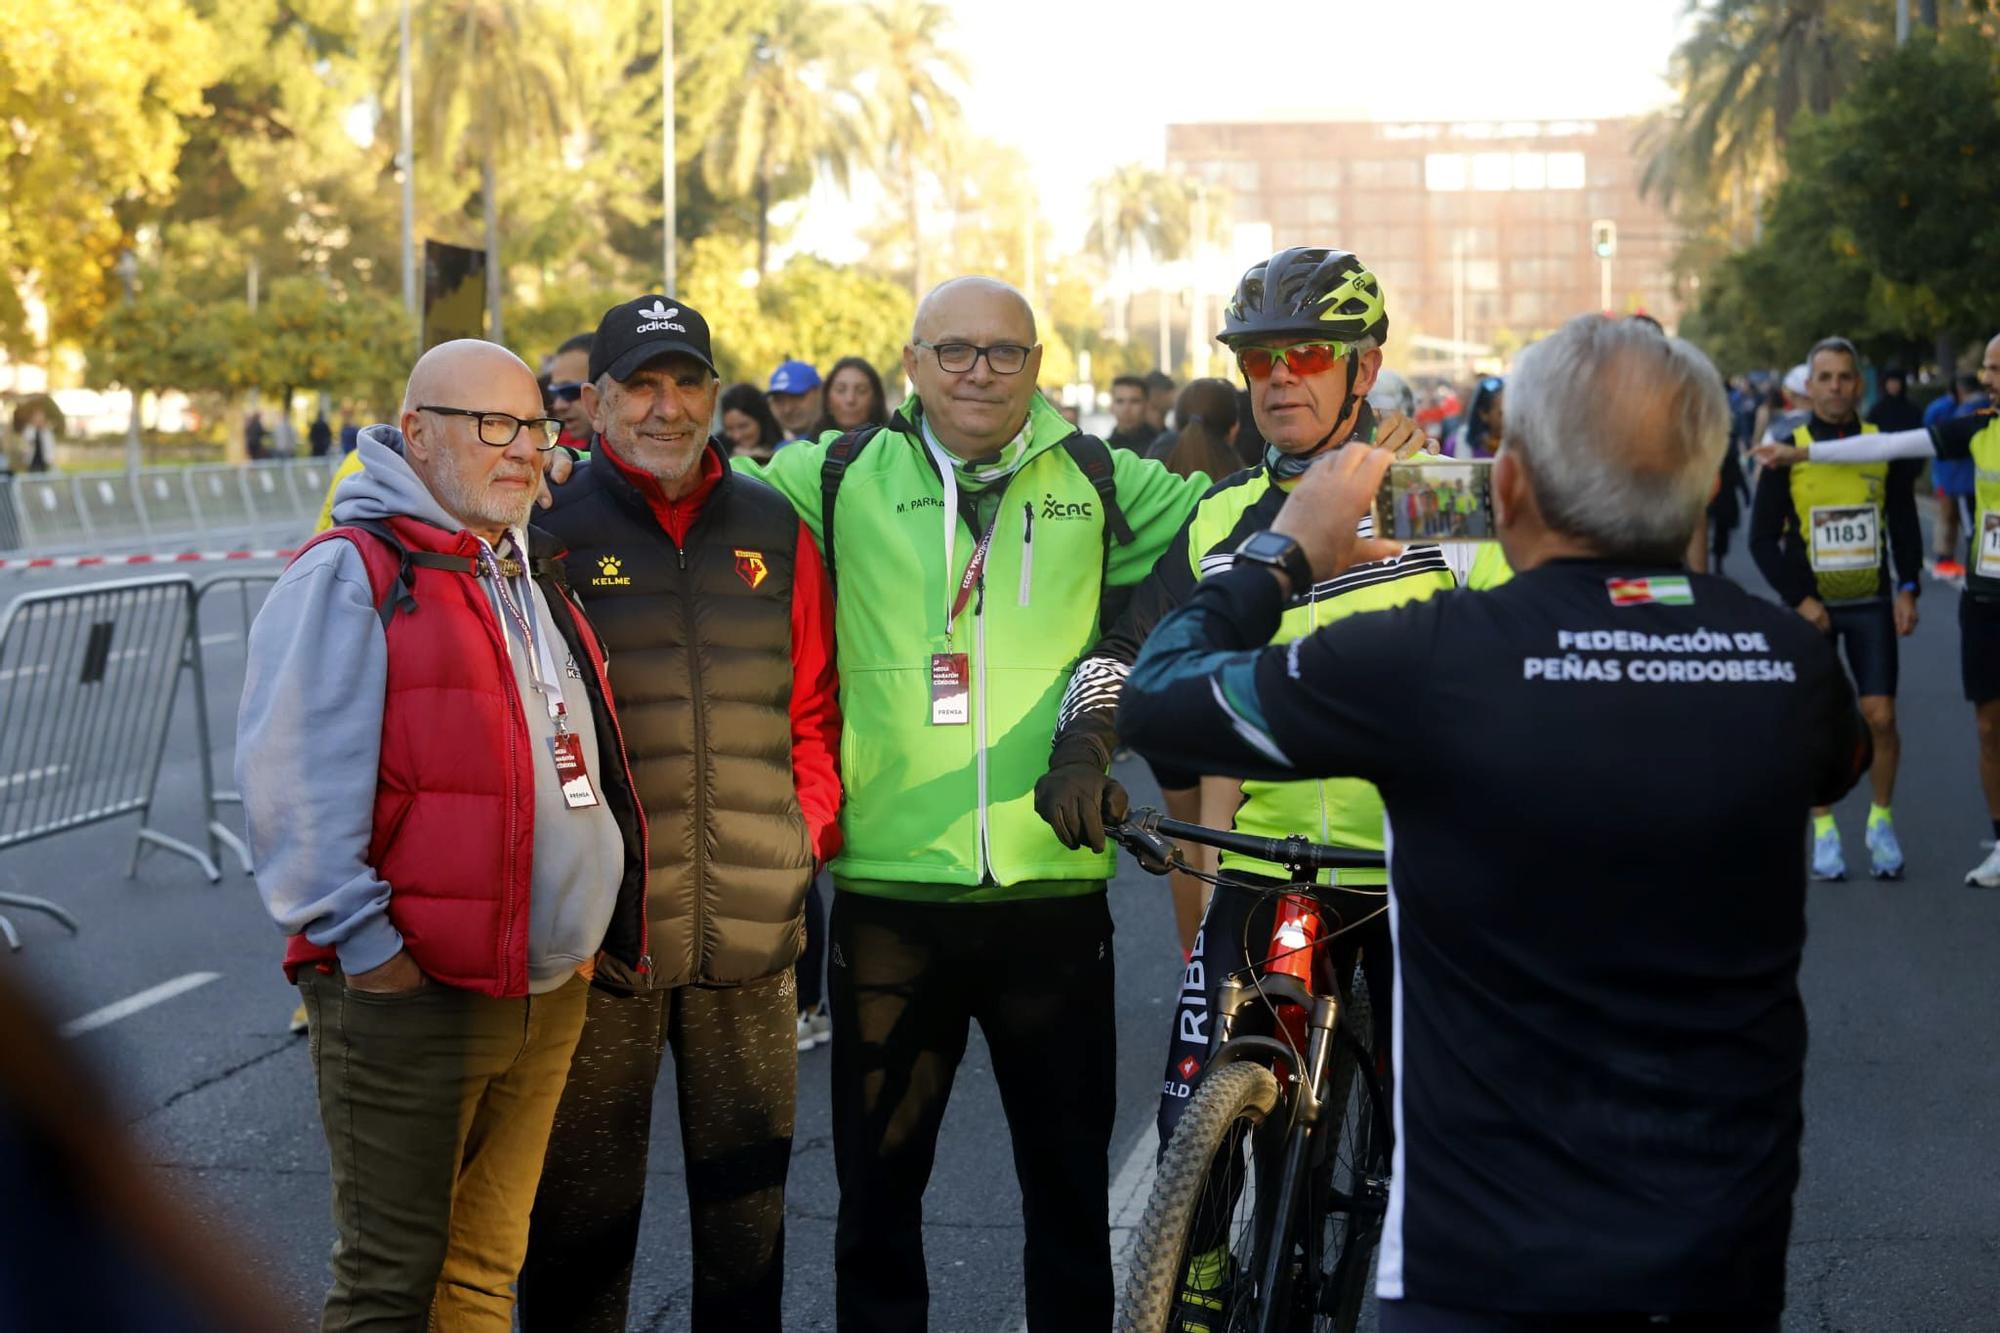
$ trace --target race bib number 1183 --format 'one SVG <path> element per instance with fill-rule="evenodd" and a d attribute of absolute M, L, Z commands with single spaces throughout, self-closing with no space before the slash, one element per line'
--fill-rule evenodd
<path fill-rule="evenodd" d="M 1829 571 L 1874 569 L 1879 563 L 1879 531 L 1877 510 L 1871 505 L 1857 506 L 1820 506 L 1812 509 L 1810 517 L 1812 530 L 1811 565 L 1816 571 Z"/>

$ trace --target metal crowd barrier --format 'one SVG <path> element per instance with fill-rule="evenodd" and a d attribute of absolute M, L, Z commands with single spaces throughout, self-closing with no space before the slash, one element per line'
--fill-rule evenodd
<path fill-rule="evenodd" d="M 116 472 L 21 474 L 0 488 L 0 549 L 50 555 L 108 549 L 137 542 L 173 544 L 191 539 L 282 529 L 307 531 L 317 516 L 339 456 L 274 460 L 247 464 L 210 464 Z"/>
<path fill-rule="evenodd" d="M 205 665 L 212 649 L 234 644 L 246 651 L 249 628 L 270 586 L 277 582 L 278 573 L 215 576 L 204 581 L 196 590 L 194 610 L 198 649 Z M 253 857 L 240 831 L 243 797 L 232 783 L 225 787 L 216 771 L 218 753 L 234 748 L 234 710 L 228 714 L 230 740 L 221 742 L 208 731 L 210 720 L 204 710 L 196 719 L 204 734 L 200 748 L 205 797 L 204 818 L 209 857 L 220 866 L 223 847 L 233 853 L 247 875 L 254 871 Z M 217 628 L 217 612 L 210 610 L 211 600 L 233 604 L 233 624 L 226 630 Z M 234 807 L 239 813 L 233 825 L 220 818 L 222 807 Z M 197 678 L 197 689 L 205 688 L 207 665 Z"/>
<path fill-rule="evenodd" d="M 214 790 L 195 583 L 187 576 L 166 576 L 105 583 L 21 596 L 0 617 L 0 850 L 135 813 L 141 816 L 126 877 L 135 876 L 141 855 L 153 846 L 187 857 L 214 883 L 222 878 L 213 856 L 151 826 L 152 807 L 184 670 L 192 676 L 197 740 L 207 797 Z M 0 893 L 0 906 L 45 912 L 75 932 L 80 926 L 68 912 L 46 898 Z M 0 914 L 0 935 L 16 950 L 20 941 L 11 923 Z"/>

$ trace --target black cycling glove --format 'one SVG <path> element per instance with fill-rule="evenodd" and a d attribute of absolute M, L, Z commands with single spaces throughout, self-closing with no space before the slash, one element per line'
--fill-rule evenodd
<path fill-rule="evenodd" d="M 1105 822 L 1119 823 L 1127 816 L 1128 798 L 1123 786 L 1106 772 L 1107 758 L 1100 743 L 1092 737 L 1079 735 L 1063 738 L 1054 746 L 1048 771 L 1037 781 L 1034 790 L 1034 806 L 1065 847 L 1074 849 L 1087 845 L 1093 852 L 1105 849 Z"/>

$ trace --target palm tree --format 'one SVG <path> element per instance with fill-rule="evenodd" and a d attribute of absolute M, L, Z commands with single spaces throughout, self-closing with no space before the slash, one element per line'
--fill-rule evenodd
<path fill-rule="evenodd" d="M 1125 272 L 1127 290 L 1113 310 L 1113 340 L 1122 342 L 1128 337 L 1131 270 L 1136 252 L 1142 245 L 1161 260 L 1178 254 L 1187 245 L 1188 195 L 1177 183 L 1160 172 L 1136 163 L 1122 165 L 1092 186 L 1095 219 L 1086 234 L 1086 245 L 1109 264 L 1120 264 Z"/>
<path fill-rule="evenodd" d="M 769 258 L 768 220 L 774 183 L 824 167 L 845 189 L 852 160 L 860 152 L 863 135 L 852 96 L 840 90 L 831 58 L 836 21 L 826 7 L 810 0 L 784 0 L 766 31 L 757 34 L 749 63 L 702 154 L 703 174 L 718 192 L 754 197 L 757 214 L 757 272 L 766 272 Z"/>
<path fill-rule="evenodd" d="M 1759 195 L 1777 175 L 1794 121 L 1803 111 L 1823 115 L 1859 76 L 1863 51 L 1879 38 L 1879 16 L 1860 0 L 1717 0 L 1704 10 L 1700 0 L 1690 0 L 1690 12 L 1700 13 L 1694 30 L 1674 53 L 1671 76 L 1680 93 L 1679 105 L 1655 118 L 1641 137 L 1640 150 L 1647 158 L 1641 186 L 1670 204 L 1683 192 L 1721 199 L 1734 193 L 1740 214 L 1743 194 Z"/>
<path fill-rule="evenodd" d="M 488 337 L 501 342 L 503 275 L 496 164 L 504 157 L 521 161 L 559 141 L 575 118 L 572 66 L 580 41 L 567 9 L 552 0 L 424 0 L 413 12 L 414 115 L 421 153 L 455 168 L 470 160 L 478 167 L 486 259 Z"/>
<path fill-rule="evenodd" d="M 870 0 L 859 12 L 851 41 L 859 75 L 864 79 L 874 117 L 875 146 L 902 199 L 912 247 L 912 291 L 920 299 L 926 288 L 926 278 L 921 219 L 921 187 L 926 173 L 948 172 L 963 118 L 960 104 L 949 83 L 969 78 L 963 58 L 946 44 L 951 18 L 945 6 L 933 0 Z"/>

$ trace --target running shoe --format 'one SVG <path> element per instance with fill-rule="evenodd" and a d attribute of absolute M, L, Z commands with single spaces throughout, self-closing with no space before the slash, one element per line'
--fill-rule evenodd
<path fill-rule="evenodd" d="M 1984 861 L 1965 875 L 1965 883 L 1969 886 L 1988 888 L 2000 888 L 2000 843 L 1996 843 L 1989 851 Z"/>
<path fill-rule="evenodd" d="M 1829 830 L 1815 837 L 1813 849 L 1812 875 L 1815 880 L 1826 881 L 1840 881 L 1846 879 L 1846 869 L 1838 830 Z"/>
<path fill-rule="evenodd" d="M 302 1035 L 307 1033 L 309 1025 L 306 1007 L 302 1001 L 293 1012 L 289 1022 L 289 1031 L 296 1035 Z"/>
<path fill-rule="evenodd" d="M 1904 867 L 1904 858 L 1892 824 L 1888 819 L 1870 822 L 1865 831 L 1865 842 L 1871 856 L 1871 875 L 1878 880 L 1893 880 L 1901 878 Z"/>
<path fill-rule="evenodd" d="M 816 1006 L 799 1011 L 797 1021 L 797 1038 L 796 1049 L 801 1053 L 820 1045 L 831 1041 L 831 1026 L 830 1017 L 822 1006 Z"/>
<path fill-rule="evenodd" d="M 1954 559 L 1940 558 L 1936 563 L 1934 567 L 1935 576 L 1942 580 L 1962 580 L 1965 576 L 1966 571 L 1962 564 Z"/>

